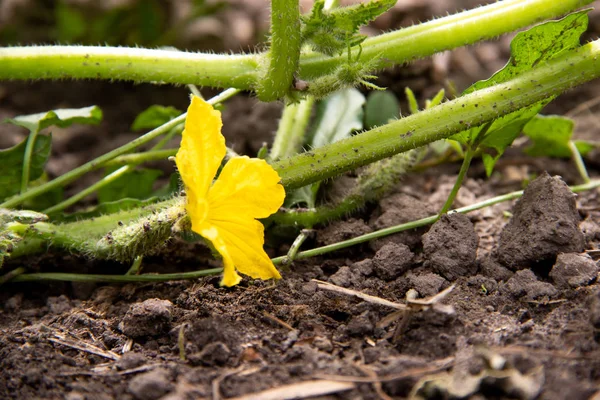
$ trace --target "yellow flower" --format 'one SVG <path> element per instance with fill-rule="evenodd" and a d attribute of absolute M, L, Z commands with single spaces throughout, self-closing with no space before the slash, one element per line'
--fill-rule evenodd
<path fill-rule="evenodd" d="M 281 277 L 263 248 L 264 242 L 264 227 L 256 218 L 265 218 L 278 210 L 285 198 L 285 192 L 277 172 L 263 160 L 249 158 L 245 156 L 232 158 L 226 163 L 217 179 L 213 181 L 226 153 L 225 139 L 221 133 L 221 114 L 208 103 L 194 95 L 187 115 L 180 148 L 176 156 L 176 163 L 186 188 L 187 200 L 186 208 L 192 223 L 192 230 L 211 242 L 223 258 L 224 272 L 221 284 L 227 286 L 236 285 L 241 279 L 236 270 L 253 278 L 268 279 Z"/>

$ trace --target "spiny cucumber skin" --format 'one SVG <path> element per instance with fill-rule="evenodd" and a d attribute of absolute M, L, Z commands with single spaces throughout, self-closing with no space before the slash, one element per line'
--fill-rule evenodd
<path fill-rule="evenodd" d="M 97 258 L 115 260 L 121 262 L 130 262 L 136 257 L 151 254 L 164 247 L 173 236 L 173 227 L 186 215 L 183 197 L 181 201 L 170 207 L 141 218 L 132 223 L 117 228 L 109 232 L 96 242 L 89 241 L 80 251 L 92 258 Z"/>
<path fill-rule="evenodd" d="M 176 197 L 166 202 L 163 207 L 146 209 L 146 215 L 133 219 L 120 221 L 119 217 L 127 216 L 127 213 L 116 213 L 89 220 L 60 225 L 43 222 L 28 225 L 15 222 L 7 225 L 6 232 L 16 235 L 20 239 L 14 242 L 14 252 L 19 256 L 36 253 L 45 248 L 54 247 L 63 249 L 93 259 L 106 259 L 124 262 L 130 262 L 137 256 L 151 254 L 164 247 L 182 225 L 182 220 L 186 216 L 185 205 L 185 197 Z M 100 235 L 93 225 L 96 221 L 104 228 Z M 0 246 L 5 242 L 0 233 Z M 0 256 L 6 253 L 0 247 Z M 111 225 L 116 228 L 109 231 Z"/>

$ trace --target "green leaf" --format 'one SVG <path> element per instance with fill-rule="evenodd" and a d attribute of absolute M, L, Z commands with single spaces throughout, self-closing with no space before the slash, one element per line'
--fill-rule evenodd
<path fill-rule="evenodd" d="M 82 13 L 61 1 L 55 8 L 55 13 L 56 25 L 58 40 L 61 42 L 72 42 L 82 37 L 85 33 L 87 24 Z"/>
<path fill-rule="evenodd" d="M 580 36 L 587 29 L 588 19 L 587 14 L 590 10 L 585 10 L 568 15 L 560 20 L 543 23 L 528 30 L 517 34 L 511 43 L 511 57 L 505 67 L 486 80 L 475 83 L 462 94 L 466 94 L 505 82 L 559 55 L 580 45 Z M 483 159 L 487 174 L 490 175 L 496 162 L 506 149 L 520 133 L 527 122 L 532 118 L 549 102 L 555 97 L 551 97 L 526 108 L 497 119 L 489 127 L 475 127 L 450 137 L 468 147 L 474 146 L 473 152 L 477 147 L 483 149 Z"/>
<path fill-rule="evenodd" d="M 329 11 L 324 10 L 325 0 L 316 0 L 310 14 L 302 17 L 302 41 L 308 43 L 317 51 L 329 55 L 339 54 L 349 47 L 359 45 L 367 37 L 358 33 L 360 27 L 385 12 L 395 4 L 397 0 L 375 0 L 346 7 L 339 7 Z"/>
<path fill-rule="evenodd" d="M 400 114 L 400 105 L 395 95 L 389 91 L 374 91 L 368 94 L 366 102 L 364 114 L 364 125 L 365 129 L 370 129 L 377 126 L 381 126 L 386 124 L 391 120 L 399 118 Z"/>
<path fill-rule="evenodd" d="M 34 210 L 44 210 L 53 206 L 60 202 L 64 199 L 64 190 L 62 187 L 58 187 L 51 190 L 45 192 L 43 196 L 37 196 L 26 201 L 22 205 L 23 208 Z M 41 176 L 37 179 L 29 181 L 28 188 L 33 188 L 41 185 L 46 183 L 50 180 L 46 172 L 44 171 Z"/>
<path fill-rule="evenodd" d="M 416 114 L 419 110 L 418 103 L 415 96 L 413 90 L 406 86 L 405 91 L 405 95 L 406 95 L 409 106 L 409 110 L 411 114 Z"/>
<path fill-rule="evenodd" d="M 19 192 L 23 170 L 23 162 L 27 140 L 27 137 L 19 144 L 8 149 L 0 150 L 0 164 L 2 167 L 2 172 L 0 175 L 0 199 L 5 199 Z M 30 180 L 34 180 L 41 177 L 46 163 L 50 155 L 52 142 L 51 135 L 38 135 L 34 144 L 30 165 Z"/>
<path fill-rule="evenodd" d="M 180 190 L 181 184 L 181 178 L 179 172 L 173 172 L 169 178 L 169 182 L 162 187 L 159 188 L 153 192 L 153 197 L 162 198 L 167 198 L 172 196 L 176 194 Z"/>
<path fill-rule="evenodd" d="M 152 105 L 137 116 L 130 128 L 134 131 L 153 129 L 159 127 L 172 119 L 182 114 L 182 112 L 171 106 Z"/>
<path fill-rule="evenodd" d="M 312 130 L 311 139 L 309 145 L 313 148 L 321 147 L 328 144 L 350 137 L 352 132 L 363 128 L 363 106 L 365 103 L 365 97 L 357 90 L 353 88 L 347 88 L 334 93 L 329 96 L 319 103 L 317 107 L 317 118 Z"/>
<path fill-rule="evenodd" d="M 304 186 L 287 193 L 283 207 L 290 208 L 297 205 L 301 205 L 308 208 L 315 208 L 316 204 L 316 199 L 320 183 L 316 183 Z"/>
<path fill-rule="evenodd" d="M 92 106 L 78 109 L 59 109 L 41 113 L 21 116 L 10 119 L 5 119 L 4 122 L 23 127 L 33 132 L 41 130 L 51 126 L 56 126 L 64 128 L 76 123 L 81 124 L 97 124 L 101 122 L 103 114 L 100 108 L 96 106 Z"/>
<path fill-rule="evenodd" d="M 156 179 L 162 175 L 162 171 L 154 169 L 138 169 L 125 174 L 98 191 L 98 198 L 100 203 L 113 202 L 125 198 L 130 198 L 143 200 L 153 195 L 153 186 Z M 117 168 L 107 171 L 107 175 L 115 170 Z"/>
<path fill-rule="evenodd" d="M 527 123 L 523 129 L 523 133 L 532 140 L 532 145 L 526 148 L 525 151 L 528 155 L 535 156 L 542 156 L 568 158 L 572 155 L 569 146 L 569 142 L 573 134 L 574 122 L 569 118 L 558 116 L 538 116 Z"/>
<path fill-rule="evenodd" d="M 574 142 L 577 149 L 579 153 L 583 156 L 585 156 L 592 151 L 598 148 L 600 148 L 600 143 L 598 142 L 593 142 L 582 140 L 575 140 Z"/>

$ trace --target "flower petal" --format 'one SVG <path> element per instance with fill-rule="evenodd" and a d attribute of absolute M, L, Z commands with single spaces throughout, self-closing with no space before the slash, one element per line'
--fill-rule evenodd
<path fill-rule="evenodd" d="M 232 214 L 227 218 L 213 215 L 211 210 L 210 214 L 202 228 L 198 233 L 207 239 L 211 241 L 216 250 L 223 256 L 224 266 L 224 276 L 221 285 L 230 286 L 239 283 L 239 277 L 235 271 L 236 269 L 240 272 L 253 278 L 268 279 L 280 279 L 281 276 L 266 253 L 263 248 L 264 240 L 264 227 L 259 221 L 245 217 Z"/>
<path fill-rule="evenodd" d="M 241 215 L 251 218 L 265 218 L 277 211 L 285 199 L 285 190 L 280 183 L 280 177 L 272 167 L 263 160 L 249 158 L 244 156 L 230 159 L 222 170 L 218 178 L 209 190 L 208 197 L 208 202 L 210 206 L 210 214 L 214 216 L 221 215 Z"/>
<path fill-rule="evenodd" d="M 236 272 L 233 261 L 229 253 L 228 247 L 215 227 L 206 226 L 205 228 L 200 230 L 202 236 L 211 241 L 215 249 L 220 253 L 223 258 L 223 277 L 221 281 L 221 285 L 230 287 L 238 284 L 241 280 L 240 275 Z"/>
<path fill-rule="evenodd" d="M 221 132 L 222 125 L 220 112 L 216 110 L 208 103 L 194 95 L 188 110 L 180 147 L 176 155 L 176 163 L 188 193 L 193 191 L 196 196 L 192 196 L 200 199 L 205 198 L 209 188 L 226 153 L 225 140 Z"/>

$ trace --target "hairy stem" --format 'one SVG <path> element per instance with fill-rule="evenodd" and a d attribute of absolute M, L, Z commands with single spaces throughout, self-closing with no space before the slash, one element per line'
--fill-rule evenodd
<path fill-rule="evenodd" d="M 182 84 L 193 84 L 216 87 L 234 87 L 246 90 L 259 89 L 259 94 L 265 99 L 284 94 L 289 90 L 299 51 L 300 36 L 280 37 L 291 32 L 296 32 L 297 1 L 291 0 L 274 1 L 274 10 L 279 9 L 279 2 L 283 5 L 296 4 L 280 17 L 274 15 L 274 39 L 281 38 L 273 41 L 270 55 L 259 54 L 237 55 L 220 55 L 164 50 L 91 46 L 33 46 L 0 48 L 0 80 L 63 79 L 101 79 Z M 505 0 L 496 3 L 385 34 L 367 40 L 363 43 L 359 63 L 366 65 L 370 63 L 376 68 L 403 63 L 416 58 L 429 56 L 435 53 L 484 40 L 527 26 L 542 20 L 562 15 L 579 7 L 589 4 L 592 0 Z M 299 56 L 299 79 L 312 79 L 329 74 L 341 64 L 348 61 L 343 56 L 329 57 L 316 52 Z M 266 70 L 274 75 L 265 76 L 263 72 L 265 59 L 268 64 Z M 284 21 L 290 21 L 290 26 L 284 26 Z M 357 54 L 359 49 L 353 49 L 352 53 Z"/>
<path fill-rule="evenodd" d="M 286 158 L 298 154 L 302 149 L 305 137 L 306 129 L 311 115 L 312 107 L 314 103 L 314 97 L 309 95 L 298 103 L 293 103 L 286 106 L 283 112 L 269 157 L 273 160 Z"/>
<path fill-rule="evenodd" d="M 477 91 L 412 115 L 341 141 L 274 163 L 274 167 L 281 176 L 283 185 L 289 190 L 338 175 L 345 171 L 353 169 L 392 155 L 410 150 L 444 138 L 472 127 L 480 125 L 552 96 L 557 95 L 568 89 L 594 79 L 600 77 L 600 39 L 574 50 L 569 51 L 507 82 Z"/>
<path fill-rule="evenodd" d="M 264 71 L 257 88 L 257 96 L 264 101 L 273 101 L 283 97 L 291 90 L 294 77 L 297 71 L 300 53 L 301 36 L 300 29 L 300 13 L 298 0 L 271 0 L 271 46 L 269 50 L 264 56 L 264 61 L 268 62 L 268 66 Z"/>
<path fill-rule="evenodd" d="M 118 47 L 86 46 L 25 46 L 0 48 L 0 79 L 17 79 L 21 80 L 38 79 L 100 79 L 183 84 L 188 83 L 218 87 L 235 87 L 241 89 L 252 89 L 258 80 L 259 55 L 222 55 L 184 52 L 173 50 L 164 50 Z"/>
<path fill-rule="evenodd" d="M 484 6 L 370 38 L 363 42 L 359 63 L 363 64 L 374 63 L 374 67 L 379 68 L 402 63 L 419 58 L 426 57 L 436 53 L 495 37 L 524 27 L 540 21 L 562 15 L 592 2 L 591 0 L 505 0 Z M 309 80 L 333 72 L 338 65 L 345 61 L 346 54 L 330 57 L 317 53 L 311 53 L 300 58 L 300 78 Z"/>

